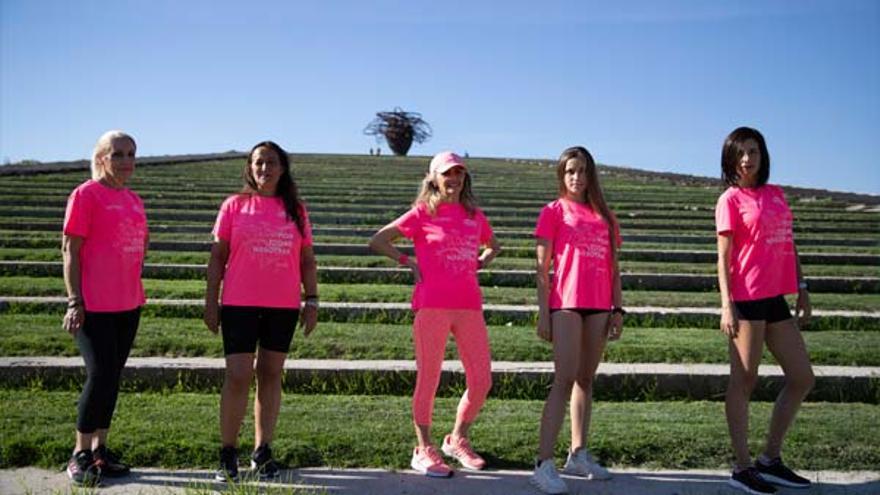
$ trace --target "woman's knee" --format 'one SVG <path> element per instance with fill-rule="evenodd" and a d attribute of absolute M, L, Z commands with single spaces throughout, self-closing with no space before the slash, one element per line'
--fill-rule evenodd
<path fill-rule="evenodd" d="M 786 386 L 792 389 L 796 392 L 805 397 L 815 386 L 815 376 L 811 368 L 802 372 L 786 376 Z"/>
<path fill-rule="evenodd" d="M 747 396 L 751 395 L 758 383 L 759 377 L 757 371 L 753 372 L 747 372 L 733 373 L 730 375 L 728 388 L 729 390 L 739 392 Z"/>
<path fill-rule="evenodd" d="M 225 383 L 226 387 L 235 390 L 247 389 L 250 387 L 253 377 L 253 369 L 231 368 L 227 368 L 225 374 Z"/>

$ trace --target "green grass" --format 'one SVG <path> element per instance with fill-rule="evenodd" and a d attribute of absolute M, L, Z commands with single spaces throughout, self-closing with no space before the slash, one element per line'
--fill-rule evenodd
<path fill-rule="evenodd" d="M 407 285 L 364 284 L 332 284 L 327 283 L 319 285 L 322 301 L 363 302 L 410 302 L 412 287 Z M 719 307 L 719 295 L 713 292 L 649 291 L 628 290 L 624 292 L 625 306 L 706 307 Z M 61 296 L 65 294 L 63 281 L 56 277 L 0 276 L 0 296 Z M 200 280 L 144 279 L 145 290 L 149 298 L 200 299 L 204 298 L 205 282 Z M 851 294 L 813 293 L 811 299 L 814 309 L 876 311 L 880 310 L 880 294 Z M 535 289 L 527 287 L 483 287 L 484 303 L 490 304 L 535 305 Z"/>
<path fill-rule="evenodd" d="M 313 466 L 407 468 L 413 442 L 409 397 L 377 396 L 325 396 L 285 394 L 272 448 L 279 460 L 293 467 Z M 594 409 L 590 447 L 599 460 L 611 466 L 640 466 L 648 468 L 728 468 L 731 456 L 722 403 L 698 402 L 627 403 L 597 402 Z M 217 394 L 169 393 L 125 393 L 120 396 L 110 444 L 125 453 L 126 460 L 136 466 L 204 468 L 215 466 L 219 436 L 217 429 L 218 401 Z M 805 403 L 786 441 L 785 460 L 801 469 L 874 470 L 880 463 L 880 427 L 876 420 L 880 407 L 860 404 Z M 0 391 L 4 410 L 0 443 L 0 467 L 31 465 L 58 468 L 70 455 L 76 411 L 76 392 Z M 474 445 L 494 468 L 529 468 L 535 455 L 542 401 L 489 400 L 470 433 Z M 765 434 L 772 403 L 753 403 L 751 409 L 750 449 L 757 453 Z M 434 435 L 437 439 L 450 429 L 457 401 L 454 397 L 436 399 Z M 241 437 L 243 453 L 252 450 L 253 420 L 247 416 Z M 555 455 L 562 459 L 567 445 L 565 424 Z"/>
<path fill-rule="evenodd" d="M 383 359 L 414 360 L 410 325 L 363 324 L 322 322 L 314 334 L 305 339 L 299 331 L 295 336 L 290 356 L 299 359 L 341 359 L 352 360 Z M 604 360 L 610 362 L 728 363 L 728 354 L 724 337 L 715 330 L 692 328 L 659 329 L 651 328 L 625 328 L 623 339 L 608 345 Z M 221 338 L 210 333 L 199 319 L 143 317 L 131 356 L 205 357 L 223 357 Z M 77 356 L 78 352 L 74 340 L 60 328 L 60 317 L 55 315 L 22 315 L 0 314 L 0 356 Z M 825 331 L 803 333 L 813 364 L 821 365 L 880 366 L 880 332 Z M 538 340 L 532 327 L 518 326 L 489 326 L 489 333 L 493 359 L 497 361 L 552 361 L 552 350 L 550 345 Z M 446 353 L 446 359 L 457 359 L 456 344 L 449 338 Z M 769 353 L 765 350 L 763 362 L 774 363 Z"/>

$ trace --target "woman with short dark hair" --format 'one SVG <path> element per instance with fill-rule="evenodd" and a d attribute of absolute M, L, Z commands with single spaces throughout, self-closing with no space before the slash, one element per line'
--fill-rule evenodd
<path fill-rule="evenodd" d="M 809 357 L 799 327 L 807 323 L 811 312 L 809 297 L 793 240 L 793 217 L 780 186 L 769 185 L 770 159 L 764 137 L 756 129 L 741 127 L 729 134 L 723 145 L 721 162 L 722 178 L 728 187 L 718 200 L 715 211 L 718 253 L 718 274 L 721 299 L 721 331 L 729 338 L 730 376 L 726 399 L 726 415 L 736 460 L 729 484 L 748 493 L 759 494 L 776 493 L 775 485 L 800 488 L 810 487 L 810 481 L 797 475 L 781 462 L 781 449 L 784 437 L 804 399 L 813 386 L 814 378 Z M 758 370 L 765 342 L 785 373 L 785 384 L 776 401 L 763 453 L 752 464 L 748 446 L 748 412 L 750 396 L 758 381 Z M 796 309 L 797 321 L 792 316 L 784 295 L 797 293 Z"/>

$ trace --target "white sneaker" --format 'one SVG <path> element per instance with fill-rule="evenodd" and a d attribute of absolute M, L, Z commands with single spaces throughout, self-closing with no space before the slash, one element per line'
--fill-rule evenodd
<path fill-rule="evenodd" d="M 610 480 L 612 476 L 607 469 L 597 463 L 586 449 L 580 448 L 575 452 L 569 454 L 563 470 L 564 473 L 580 476 L 590 480 Z"/>
<path fill-rule="evenodd" d="M 553 459 L 546 459 L 538 463 L 533 475 L 530 479 L 530 483 L 539 490 L 546 494 L 568 494 L 568 489 L 564 481 L 560 478 L 555 466 Z"/>

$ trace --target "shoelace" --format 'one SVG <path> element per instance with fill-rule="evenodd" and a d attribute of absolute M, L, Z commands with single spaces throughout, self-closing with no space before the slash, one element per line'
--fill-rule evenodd
<path fill-rule="evenodd" d="M 443 464 L 443 459 L 432 445 L 431 447 L 427 447 L 422 449 L 423 454 L 431 461 L 433 465 Z"/>
<path fill-rule="evenodd" d="M 475 457 L 475 454 L 472 449 L 467 439 L 463 438 L 454 443 L 454 451 L 458 456 Z"/>

